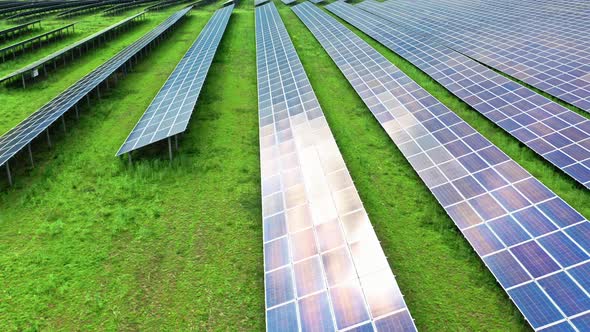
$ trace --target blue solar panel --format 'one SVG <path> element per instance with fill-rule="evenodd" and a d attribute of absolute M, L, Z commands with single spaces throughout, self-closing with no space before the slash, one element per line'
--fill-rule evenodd
<path fill-rule="evenodd" d="M 341 2 L 329 4 L 326 8 L 386 46 L 418 67 L 454 94 L 523 143 L 555 165 L 583 185 L 590 189 L 590 121 L 560 105 L 496 73 L 475 61 L 436 42 L 432 37 L 403 28 L 397 27 L 384 19 L 375 15 L 383 14 L 383 9 L 374 2 L 365 2 L 358 6 L 368 13 L 355 7 Z"/>
<path fill-rule="evenodd" d="M 170 137 L 185 131 L 187 127 L 216 51 L 227 25 L 234 6 L 230 5 L 216 11 L 191 47 L 184 56 L 147 109 L 117 153 L 117 156 L 140 148 Z"/>
<path fill-rule="evenodd" d="M 268 331 L 330 331 L 348 329 L 371 332 L 374 325 L 395 327 L 399 331 L 415 331 L 415 326 L 377 238 L 298 56 L 274 4 L 270 3 L 256 7 L 256 35 L 261 161 L 266 319 Z"/>
<path fill-rule="evenodd" d="M 122 66 L 129 60 L 153 41 L 160 36 L 189 12 L 191 8 L 186 8 L 175 13 L 149 32 L 75 83 L 59 95 L 16 126 L 0 137 L 0 166 L 4 165 L 11 158 L 30 143 L 60 117 L 73 107 L 83 98 Z"/>
<path fill-rule="evenodd" d="M 590 40 L 586 34 L 580 32 L 588 30 L 588 12 L 590 5 L 586 2 L 578 2 L 578 8 L 566 8 L 568 3 L 564 1 L 554 2 L 546 2 L 512 1 L 499 4 L 484 1 L 459 4 L 454 1 L 403 1 L 388 2 L 384 5 L 396 13 L 386 13 L 399 24 L 420 28 L 435 36 L 453 48 L 488 65 L 524 81 L 544 91 L 590 112 L 590 77 L 588 65 L 590 54 L 588 47 Z M 548 4 L 553 8 L 543 9 Z"/>
<path fill-rule="evenodd" d="M 440 203 L 533 327 L 540 330 L 571 319 L 585 312 L 589 295 L 572 286 L 582 287 L 590 282 L 590 275 L 577 271 L 580 266 L 589 262 L 590 244 L 590 223 L 516 163 L 418 85 L 360 38 L 329 15 L 309 3 L 303 3 L 292 8 L 323 46 L 358 94 Z M 543 286 L 554 287 L 549 291 L 544 291 Z M 564 257 L 557 258 L 553 255 L 560 252 Z M 561 278 L 554 280 L 550 278 L 557 275 Z"/>

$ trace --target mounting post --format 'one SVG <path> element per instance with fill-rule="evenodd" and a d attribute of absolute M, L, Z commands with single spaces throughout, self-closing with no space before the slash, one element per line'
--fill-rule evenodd
<path fill-rule="evenodd" d="M 48 142 L 48 146 L 50 150 L 51 149 L 51 145 L 52 147 L 49 131 L 49 127 L 46 131 L 47 138 Z"/>
<path fill-rule="evenodd" d="M 6 165 L 6 168 L 8 180 L 10 186 L 13 186 L 13 183 L 11 174 L 8 160 L 5 165 Z"/>
<path fill-rule="evenodd" d="M 30 143 L 26 146 L 28 146 L 29 160 L 30 158 L 31 167 L 34 167 L 33 155 L 32 154 L 31 144 Z"/>

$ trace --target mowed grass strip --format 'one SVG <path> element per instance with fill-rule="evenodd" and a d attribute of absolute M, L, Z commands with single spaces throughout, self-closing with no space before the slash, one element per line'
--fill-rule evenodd
<path fill-rule="evenodd" d="M 219 49 L 188 131 L 180 140 L 180 150 L 171 166 L 164 147 L 159 156 L 138 158 L 131 168 L 125 159 L 114 158 L 115 153 L 168 76 L 211 16 L 215 5 L 196 11 L 130 74 L 90 108 L 83 111 L 81 120 L 73 125 L 66 135 L 58 138 L 54 150 L 37 159 L 38 166 L 28 174 L 16 177 L 17 187 L 2 191 L 0 198 L 0 330 L 19 330 L 263 330 L 264 310 L 260 207 L 257 113 L 253 15 L 251 10 L 235 10 Z"/>

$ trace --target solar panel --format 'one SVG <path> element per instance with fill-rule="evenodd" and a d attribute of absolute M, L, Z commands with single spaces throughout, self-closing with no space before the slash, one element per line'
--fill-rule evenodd
<path fill-rule="evenodd" d="M 23 52 L 27 47 L 31 47 L 37 44 L 42 45 L 42 38 L 46 38 L 46 41 L 52 38 L 58 37 L 70 31 L 70 27 L 72 32 L 74 31 L 74 25 L 77 23 L 72 23 L 52 30 L 7 46 L 0 49 L 0 54 L 3 63 L 5 61 L 7 56 L 12 55 L 13 58 L 15 58 L 18 51 Z"/>
<path fill-rule="evenodd" d="M 57 17 L 69 17 L 98 10 L 104 7 L 112 6 L 121 2 L 117 0 L 112 0 L 110 1 L 102 1 L 98 3 L 92 3 L 74 8 L 69 10 L 64 11 L 58 14 Z"/>
<path fill-rule="evenodd" d="M 88 50 L 88 44 L 106 37 L 106 35 L 126 26 L 130 23 L 139 18 L 143 18 L 146 14 L 142 12 L 125 19 L 113 25 L 102 30 L 68 46 L 41 59 L 32 63 L 1 78 L 0 79 L 0 83 L 9 81 L 20 76 L 24 76 L 26 73 L 35 72 L 38 68 L 46 66 L 48 63 L 56 61 L 59 58 L 66 55 L 67 53 L 82 47 L 86 47 Z"/>
<path fill-rule="evenodd" d="M 234 5 L 217 10 L 214 14 L 191 47 L 184 56 L 156 96 L 117 153 L 117 156 L 137 149 L 185 131 L 193 111 L 213 59 L 234 7 Z"/>
<path fill-rule="evenodd" d="M 0 31 L 0 40 L 4 41 L 5 40 L 12 38 L 19 35 L 22 31 L 23 32 L 31 30 L 38 24 L 39 27 L 41 27 L 41 20 L 36 20 L 29 22 L 25 23 L 12 27 Z"/>
<path fill-rule="evenodd" d="M 268 2 L 270 0 L 255 0 L 255 7 Z"/>
<path fill-rule="evenodd" d="M 159 25 L 75 83 L 59 95 L 24 120 L 16 126 L 0 137 L 0 166 L 4 165 L 11 158 L 25 147 L 52 124 L 61 116 L 73 107 L 83 98 L 128 61 L 137 54 L 181 19 L 184 15 L 190 11 L 191 7 L 176 12 Z"/>
<path fill-rule="evenodd" d="M 372 3 L 364 3 L 358 7 L 368 11 L 366 12 L 348 4 L 337 2 L 325 7 L 341 18 L 369 35 L 419 68 L 465 102 L 557 167 L 561 169 L 585 187 L 590 189 L 590 120 L 512 81 L 465 56 L 437 43 L 431 36 L 396 26 L 376 15 L 385 11 Z"/>
<path fill-rule="evenodd" d="M 489 66 L 506 73 L 586 111 L 590 111 L 590 38 L 587 34 L 590 2 L 582 2 L 579 7 L 568 11 L 563 5 L 556 5 L 560 10 L 542 10 L 538 2 L 509 2 L 510 6 L 485 1 L 475 2 L 438 1 L 424 0 L 418 1 L 398 0 L 381 3 L 382 8 L 387 8 L 391 11 L 387 15 L 398 24 L 428 29 L 429 33 L 437 37 L 447 45 Z"/>
<path fill-rule="evenodd" d="M 294 11 L 319 41 L 384 129 L 502 286 L 533 328 L 541 330 L 557 324 L 574 324 L 574 318 L 590 313 L 590 222 L 501 151 L 392 64 L 368 44 L 329 15 L 309 3 L 304 3 L 293 7 Z"/>
<path fill-rule="evenodd" d="M 262 192 L 266 319 L 266 331 L 330 331 L 356 328 L 361 331 L 373 331 L 375 327 L 392 326 L 397 331 L 416 331 L 415 326 L 383 252 L 302 65 L 278 12 L 273 2 L 256 8 L 256 29 Z"/>
<path fill-rule="evenodd" d="M 286 5 L 288 5 L 296 2 L 298 0 L 281 0 L 282 3 Z"/>
<path fill-rule="evenodd" d="M 46 6 L 39 8 L 32 9 L 28 11 L 24 11 L 5 18 L 8 20 L 16 20 L 16 19 L 20 20 L 27 17 L 43 15 L 48 13 L 74 7 L 78 7 L 84 5 L 84 2 L 73 1 L 72 2 L 68 2 L 57 4 L 50 6 Z"/>
<path fill-rule="evenodd" d="M 119 13 L 130 9 L 133 8 L 145 5 L 152 2 L 157 1 L 158 0 L 139 0 L 135 1 L 126 3 L 122 3 L 114 6 L 107 9 L 102 12 L 105 15 L 115 15 L 119 14 Z"/>
<path fill-rule="evenodd" d="M 318 4 L 324 2 L 324 0 L 308 0 L 311 2 L 315 4 Z"/>

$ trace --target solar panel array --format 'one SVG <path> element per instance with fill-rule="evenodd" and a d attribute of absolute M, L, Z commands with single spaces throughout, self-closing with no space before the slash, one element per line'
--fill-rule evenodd
<path fill-rule="evenodd" d="M 138 0 L 132 2 L 122 3 L 114 6 L 107 9 L 102 12 L 105 15 L 116 15 L 124 11 L 128 10 L 132 8 L 139 7 L 147 4 L 153 2 L 158 1 L 156 0 Z"/>
<path fill-rule="evenodd" d="M 32 9 L 27 11 L 20 12 L 10 16 L 6 17 L 6 19 L 11 20 L 21 20 L 27 17 L 37 16 L 49 13 L 55 11 L 63 10 L 69 8 L 83 6 L 89 2 L 70 1 L 72 2 L 66 2 L 50 6 L 46 6 L 39 8 Z"/>
<path fill-rule="evenodd" d="M 465 56 L 439 44 L 429 36 L 396 26 L 376 15 L 381 13 L 387 16 L 387 10 L 373 2 L 365 2 L 358 6 L 367 12 L 348 4 L 337 2 L 327 6 L 326 8 L 392 50 L 419 68 L 458 97 L 523 143 L 586 187 L 590 189 L 590 120 L 520 85 Z"/>
<path fill-rule="evenodd" d="M 579 2 L 577 7 L 568 9 L 566 1 L 554 1 L 550 10 L 542 10 L 543 6 L 552 2 L 546 1 L 509 1 L 502 4 L 492 1 L 419 0 L 386 1 L 382 5 L 397 13 L 394 18 L 396 23 L 412 27 L 421 27 L 451 47 L 487 65 L 504 72 L 584 110 L 590 111 L 590 39 L 588 35 L 590 16 L 590 2 Z"/>
<path fill-rule="evenodd" d="M 59 95 L 53 99 L 9 131 L 0 137 L 0 166 L 4 165 L 6 162 L 30 143 L 61 116 L 74 106 L 83 98 L 128 61 L 158 37 L 160 36 L 176 23 L 190 11 L 190 7 L 176 12 L 159 25 L 75 83 Z"/>
<path fill-rule="evenodd" d="M 234 5 L 217 10 L 214 14 L 191 47 L 184 56 L 156 96 L 117 153 L 119 155 L 129 152 L 185 131 L 193 111 L 216 51 L 227 25 Z"/>
<path fill-rule="evenodd" d="M 42 37 L 48 39 L 53 37 L 60 36 L 70 31 L 70 27 L 73 32 L 75 23 L 72 23 L 52 30 L 18 42 L 4 47 L 0 48 L 0 55 L 3 62 L 7 56 L 12 55 L 14 58 L 18 52 L 23 50 L 29 46 L 33 46 L 38 43 L 41 44 Z"/>
<path fill-rule="evenodd" d="M 415 331 L 415 326 L 390 268 L 308 79 L 273 2 L 256 8 L 256 34 L 262 188 L 266 321 L 268 331 L 332 331 L 352 328 L 358 331 Z"/>
<path fill-rule="evenodd" d="M 521 167 L 357 36 L 329 15 L 309 3 L 303 3 L 292 8 L 319 41 L 391 138 L 523 314 L 534 329 L 560 328 L 564 331 L 585 329 L 590 318 L 590 222 Z"/>
<path fill-rule="evenodd" d="M 33 21 L 32 21 L 15 26 L 5 29 L 0 31 L 0 40 L 6 40 L 14 37 L 20 34 L 21 32 L 28 31 L 34 28 L 37 23 L 41 28 L 41 20 L 35 20 Z"/>
<path fill-rule="evenodd" d="M 98 10 L 104 7 L 112 6 L 121 2 L 117 0 L 112 0 L 110 1 L 102 1 L 98 3 L 93 3 L 81 6 L 68 10 L 62 12 L 57 15 L 57 17 L 69 17 Z"/>
<path fill-rule="evenodd" d="M 53 61 L 55 61 L 60 57 L 65 55 L 69 52 L 84 46 L 98 39 L 103 38 L 108 34 L 121 28 L 126 26 L 133 21 L 137 19 L 145 16 L 145 12 L 141 12 L 125 19 L 115 24 L 89 36 L 45 57 L 11 73 L 5 76 L 0 78 L 0 83 L 11 80 L 28 72 L 33 71 L 40 67 L 44 66 Z"/>

